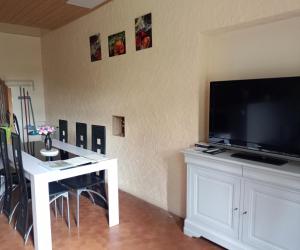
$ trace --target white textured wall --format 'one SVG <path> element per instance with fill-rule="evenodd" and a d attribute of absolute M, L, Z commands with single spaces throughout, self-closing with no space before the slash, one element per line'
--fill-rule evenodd
<path fill-rule="evenodd" d="M 247 25 L 258 19 L 276 17 L 281 14 L 299 11 L 300 1 L 253 0 L 249 6 L 250 1 L 232 0 L 191 0 L 187 1 L 177 0 L 114 0 L 90 14 L 58 30 L 46 34 L 42 39 L 42 50 L 45 85 L 45 96 L 47 120 L 57 123 L 59 117 L 69 121 L 71 140 L 74 144 L 75 122 L 80 121 L 90 124 L 101 124 L 107 126 L 107 152 L 119 158 L 119 182 L 120 188 L 156 205 L 182 216 L 185 214 L 185 186 L 186 170 L 180 150 L 205 137 L 207 114 L 206 110 L 207 94 L 207 67 L 210 38 L 200 33 L 238 25 Z M 136 52 L 134 45 L 134 18 L 152 12 L 153 26 L 153 48 Z M 127 55 L 108 58 L 107 36 L 124 30 L 126 31 Z M 102 50 L 103 60 L 91 64 L 89 57 L 89 36 L 97 32 L 101 33 Z M 126 138 L 112 136 L 112 115 L 125 116 L 126 126 Z"/>
<path fill-rule="evenodd" d="M 218 34 L 210 37 L 209 62 L 209 80 L 235 79 L 267 77 L 294 76 L 300 75 L 300 29 L 300 17 L 266 24 L 235 31 Z"/>
<path fill-rule="evenodd" d="M 43 75 L 41 53 L 41 41 L 39 37 L 35 37 L 2 33 L 0 31 L 0 77 L 4 80 L 33 80 L 34 82 L 35 89 L 32 93 L 33 108 L 35 112 L 35 119 L 40 122 L 45 121 L 44 90 L 43 79 Z M 14 108 L 19 110 L 19 106 Z M 18 101 L 13 102 L 18 104 Z M 21 127 L 21 123 L 19 120 L 20 125 Z"/>
<path fill-rule="evenodd" d="M 293 16 L 296 16 L 300 14 L 300 0 L 200 0 L 198 6 L 194 5 L 198 12 L 201 20 L 199 24 L 200 29 L 208 33 L 210 33 L 216 30 L 223 30 L 232 29 L 232 28 L 272 21 Z M 188 3 L 192 1 L 184 1 Z"/>

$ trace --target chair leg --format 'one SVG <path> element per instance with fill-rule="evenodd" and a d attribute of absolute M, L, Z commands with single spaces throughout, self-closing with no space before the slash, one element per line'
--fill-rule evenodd
<path fill-rule="evenodd" d="M 76 217 L 76 222 L 78 229 L 79 227 L 79 213 L 80 199 L 81 190 L 77 190 L 76 194 L 77 198 L 77 202 Z"/>
<path fill-rule="evenodd" d="M 61 196 L 61 215 L 63 219 L 64 209 L 64 196 Z"/>
<path fill-rule="evenodd" d="M 13 209 L 13 210 L 9 216 L 9 222 L 8 223 L 10 224 L 12 220 L 13 216 L 13 215 L 19 204 L 19 202 L 17 202 L 14 208 Z"/>
<path fill-rule="evenodd" d="M 33 226 L 34 225 L 31 225 L 28 230 L 24 237 L 24 242 L 25 240 L 24 244 L 26 245 L 27 242 L 31 231 Z"/>
<path fill-rule="evenodd" d="M 1 214 L 3 213 L 4 199 L 5 194 L 6 190 L 4 190 L 4 191 L 1 196 L 0 200 L 1 204 L 0 212 Z M 1 181 L 0 186 L 0 190 L 2 190 L 3 185 L 4 187 L 5 181 L 3 178 L 3 183 L 2 181 L 2 174 L 0 177 Z M 3 188 L 5 189 L 5 187 Z M 4 178 L 4 175 L 3 177 Z"/>
<path fill-rule="evenodd" d="M 14 230 L 16 230 L 17 222 L 18 222 L 18 218 L 16 218 L 14 226 Z"/>
<path fill-rule="evenodd" d="M 69 204 L 69 197 L 67 194 L 66 198 L 67 202 L 67 215 L 68 227 L 70 231 L 70 219 Z"/>
<path fill-rule="evenodd" d="M 107 201 L 105 197 L 101 194 L 93 190 L 89 189 L 85 189 L 84 191 L 95 194 L 96 195 L 102 199 L 106 204 L 107 202 Z"/>
<path fill-rule="evenodd" d="M 0 199 L 1 204 L 0 213 L 1 215 L 3 213 L 4 199 L 4 192 Z"/>
<path fill-rule="evenodd" d="M 86 191 L 90 197 L 91 200 L 94 205 L 95 205 L 95 201 L 92 195 L 89 191 Z"/>
<path fill-rule="evenodd" d="M 0 199 L 1 205 L 0 213 L 2 214 L 3 210 L 4 201 L 5 189 L 4 192 L 3 191 Z M 5 181 L 2 182 L 2 181 L 1 181 L 0 186 L 0 190 L 2 190 L 2 186 L 4 186 Z M 1 174 L 0 179 L 2 180 L 2 176 Z"/>
<path fill-rule="evenodd" d="M 54 202 L 55 210 L 55 216 L 57 219 L 57 203 L 55 198 Z"/>

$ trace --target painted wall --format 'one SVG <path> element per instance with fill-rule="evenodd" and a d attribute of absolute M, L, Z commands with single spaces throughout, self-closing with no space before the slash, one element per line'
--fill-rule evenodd
<path fill-rule="evenodd" d="M 250 0 L 252 1 L 244 0 L 201 0 L 197 7 L 195 3 L 193 3 L 198 13 L 200 20 L 199 26 L 201 30 L 207 33 L 212 33 L 216 31 L 221 31 L 244 27 L 273 21 L 281 19 L 285 19 L 294 16 L 299 16 L 300 12 L 300 2 L 297 0 L 289 0 L 285 1 L 279 0 Z"/>
<path fill-rule="evenodd" d="M 286 15 L 294 16 L 300 8 L 300 2 L 292 0 L 283 2 L 278 0 L 252 0 L 253 6 L 247 1 L 233 0 L 229 1 L 219 0 L 192 0 L 188 1 L 175 0 L 153 1 L 139 0 L 114 0 L 90 14 L 60 29 L 49 33 L 42 37 L 42 53 L 45 84 L 45 97 L 47 120 L 57 124 L 60 118 L 69 120 L 70 142 L 74 143 L 75 121 L 85 122 L 89 124 L 101 124 L 107 126 L 107 152 L 119 158 L 119 184 L 120 188 L 156 205 L 182 216 L 185 215 L 186 170 L 181 150 L 206 137 L 208 75 L 209 53 L 214 45 L 213 33 L 226 27 L 230 29 L 252 25 L 257 22 L 264 22 L 281 18 Z M 153 48 L 136 52 L 134 45 L 134 18 L 152 12 L 153 26 Z M 124 30 L 126 31 L 127 55 L 108 58 L 107 36 Z M 101 32 L 103 61 L 91 63 L 89 57 L 89 36 Z M 125 116 L 126 138 L 112 136 L 112 115 Z M 210 69 L 214 69 L 217 65 L 210 63 Z"/>
<path fill-rule="evenodd" d="M 217 34 L 210 36 L 209 63 L 208 69 L 209 74 L 208 80 L 236 79 L 267 77 L 296 76 L 300 76 L 300 34 L 299 30 L 300 24 L 300 17 L 257 26 L 234 31 Z"/>
<path fill-rule="evenodd" d="M 14 85 L 21 83 L 21 80 L 34 80 L 34 91 L 30 88 L 29 90 L 32 97 L 33 108 L 35 113 L 35 118 L 38 123 L 42 123 L 45 119 L 44 93 L 42 64 L 41 53 L 41 42 L 39 37 L 35 37 L 2 33 L 0 31 L 0 78 L 4 80 L 15 80 L 17 81 L 5 83 L 9 86 L 13 84 Z M 13 102 L 14 106 L 14 112 L 19 113 L 20 107 L 17 98 L 19 91 L 18 87 L 12 87 L 12 93 L 14 98 Z"/>

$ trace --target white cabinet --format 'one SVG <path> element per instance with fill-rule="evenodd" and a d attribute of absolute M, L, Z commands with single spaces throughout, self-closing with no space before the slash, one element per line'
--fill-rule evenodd
<path fill-rule="evenodd" d="M 235 238 L 238 238 L 238 215 L 240 195 L 240 179 L 226 174 L 220 174 L 219 172 L 194 166 L 190 168 L 190 174 L 193 179 L 189 184 L 190 186 L 190 197 L 192 206 L 190 212 L 190 218 L 198 223 L 210 229 Z"/>
<path fill-rule="evenodd" d="M 230 249 L 250 250 L 300 250 L 300 164 L 290 163 L 280 167 L 267 164 L 253 162 L 231 158 L 229 152 L 214 156 L 209 155 L 189 149 L 184 152 L 187 165 L 187 215 L 185 222 L 184 231 L 186 235 L 197 237 L 202 236 L 223 246 Z"/>
<path fill-rule="evenodd" d="M 255 247 L 258 249 L 268 250 L 291 249 L 300 249 L 300 193 L 289 189 L 285 189 L 269 185 L 264 185 L 259 183 L 246 181 L 245 184 L 244 207 L 244 211 L 248 213 L 243 217 L 243 233 L 242 240 L 246 243 Z"/>

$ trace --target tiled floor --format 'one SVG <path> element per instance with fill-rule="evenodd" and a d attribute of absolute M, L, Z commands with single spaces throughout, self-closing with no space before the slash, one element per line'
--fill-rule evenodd
<path fill-rule="evenodd" d="M 97 206 L 95 206 L 85 198 L 81 198 L 80 229 L 78 230 L 74 221 L 74 216 L 75 206 L 71 207 L 71 229 L 69 233 L 66 222 L 60 218 L 52 217 L 53 250 L 99 250 L 104 249 L 121 250 L 149 249 L 153 250 L 160 249 L 177 249 L 218 250 L 222 248 L 204 239 L 189 238 L 183 234 L 183 223 L 182 219 L 172 216 L 167 212 L 149 204 L 126 193 L 120 191 L 120 225 L 110 228 L 108 227 L 105 210 Z M 8 224 L 5 215 L 0 215 L 0 250 L 33 250 L 32 240 L 25 247 L 22 239 L 16 231 Z"/>

